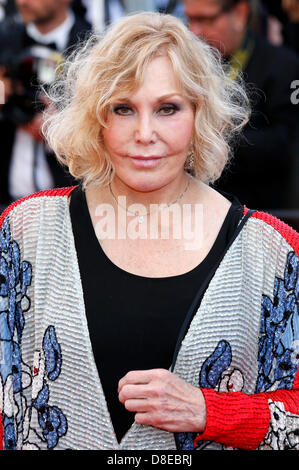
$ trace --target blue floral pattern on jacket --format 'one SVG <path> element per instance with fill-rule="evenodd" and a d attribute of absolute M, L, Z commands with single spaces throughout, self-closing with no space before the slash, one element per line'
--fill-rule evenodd
<path fill-rule="evenodd" d="M 299 261 L 297 256 L 293 251 L 288 254 L 283 280 L 276 276 L 272 301 L 268 296 L 263 295 L 262 304 L 260 337 L 258 357 L 258 377 L 256 387 L 256 393 L 278 389 L 291 389 L 298 369 L 299 339 L 299 313 L 298 309 L 299 301 Z"/>
<path fill-rule="evenodd" d="M 230 344 L 225 340 L 220 340 L 213 352 L 204 362 L 201 368 L 199 376 L 199 387 L 213 389 L 220 385 L 223 378 L 223 373 L 227 370 L 231 363 L 232 359 L 232 352 Z M 195 450 L 194 443 L 197 433 L 176 433 L 176 439 L 177 447 L 181 450 Z M 208 445 L 211 441 L 199 441 L 196 446 L 196 450 L 201 450 Z"/>
<path fill-rule="evenodd" d="M 28 290 L 32 280 L 32 265 L 27 261 L 22 261 L 18 243 L 11 239 L 11 233 L 8 219 L 5 219 L 0 229 L 0 393 L 2 398 L 3 406 L 1 417 L 3 429 L 3 445 L 5 450 L 43 448 L 53 449 L 57 444 L 59 439 L 67 433 L 67 420 L 64 414 L 58 407 L 49 405 L 49 387 L 47 381 L 55 381 L 60 375 L 62 359 L 61 349 L 57 339 L 54 326 L 50 326 L 46 329 L 41 350 L 35 352 L 33 368 L 24 363 L 21 352 L 22 336 L 25 324 L 25 314 L 30 308 L 30 299 L 28 295 Z M 23 392 L 31 387 L 32 391 L 32 399 L 30 403 Z M 33 413 L 37 413 L 40 430 L 33 425 Z M 34 433 L 34 444 L 30 442 L 30 437 Z M 40 441 L 40 448 L 36 443 L 36 435 Z"/>

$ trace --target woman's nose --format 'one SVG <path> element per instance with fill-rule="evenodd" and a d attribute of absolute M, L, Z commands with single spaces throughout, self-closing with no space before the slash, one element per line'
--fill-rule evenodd
<path fill-rule="evenodd" d="M 154 143 L 157 139 L 157 135 L 155 130 L 152 116 L 147 115 L 143 115 L 138 117 L 137 123 L 135 131 L 135 139 L 137 143 L 145 144 Z"/>

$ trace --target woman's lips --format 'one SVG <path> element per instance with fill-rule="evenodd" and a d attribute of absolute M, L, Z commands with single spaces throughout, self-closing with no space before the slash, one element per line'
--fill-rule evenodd
<path fill-rule="evenodd" d="M 140 168 L 153 168 L 159 165 L 159 164 L 163 157 L 159 156 L 131 156 L 129 157 L 133 163 L 135 167 Z"/>

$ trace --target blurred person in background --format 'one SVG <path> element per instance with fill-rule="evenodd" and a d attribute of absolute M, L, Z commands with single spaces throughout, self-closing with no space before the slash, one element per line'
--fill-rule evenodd
<path fill-rule="evenodd" d="M 1 21 L 7 16 L 15 13 L 16 9 L 14 0 L 0 0 L 0 21 Z"/>
<path fill-rule="evenodd" d="M 267 17 L 266 32 L 266 36 L 271 43 L 275 45 L 284 45 L 293 49 L 299 54 L 299 0 L 262 0 L 261 6 L 262 4 L 263 14 Z"/>
<path fill-rule="evenodd" d="M 103 32 L 108 25 L 113 23 L 120 18 L 128 14 L 139 11 L 157 11 L 161 13 L 171 14 L 182 19 L 184 15 L 184 10 L 182 0 L 96 0 L 72 0 L 72 9 L 79 15 L 84 17 L 91 24 L 94 31 L 97 32 Z"/>
<path fill-rule="evenodd" d="M 230 76 L 236 76 L 242 73 L 252 98 L 253 113 L 236 150 L 231 165 L 216 185 L 220 188 L 238 195 L 241 201 L 253 207 L 267 209 L 283 209 L 299 205 L 294 199 L 294 185 L 292 185 L 292 176 L 296 163 L 296 156 L 294 152 L 296 145 L 296 135 L 299 118 L 299 108 L 291 98 L 293 91 L 291 87 L 299 76 L 299 60 L 293 51 L 283 47 L 275 47 L 262 37 L 253 32 L 250 27 L 251 3 L 245 0 L 184 0 L 185 12 L 191 31 L 219 50 L 230 67 Z"/>
<path fill-rule="evenodd" d="M 103 32 L 107 26 L 120 18 L 126 14 L 125 9 L 124 0 L 72 0 L 72 9 L 78 16 L 83 17 L 91 24 L 93 31 L 98 32 Z"/>
<path fill-rule="evenodd" d="M 285 42 L 296 50 L 299 55 L 299 0 L 282 0 L 282 7 L 287 16 L 288 21 L 284 27 L 284 32 Z"/>
<path fill-rule="evenodd" d="M 5 104 L 0 106 L 0 134 L 2 143 L 0 185 L 0 204 L 2 208 L 12 201 L 38 190 L 48 189 L 54 186 L 65 186 L 73 183 L 72 178 L 59 166 L 50 149 L 45 143 L 40 131 L 42 123 L 42 112 L 47 103 L 45 97 L 40 91 L 40 85 L 47 86 L 54 80 L 57 66 L 62 65 L 65 52 L 71 49 L 90 29 L 90 25 L 85 21 L 75 16 L 70 7 L 71 0 L 15 0 L 19 16 L 14 15 L 6 17 L 0 25 L 0 78 L 4 84 L 5 92 Z"/>

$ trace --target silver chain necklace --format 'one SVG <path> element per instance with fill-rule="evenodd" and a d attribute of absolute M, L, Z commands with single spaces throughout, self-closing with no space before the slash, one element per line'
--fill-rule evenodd
<path fill-rule="evenodd" d="M 120 204 L 119 203 L 117 199 L 112 190 L 111 183 L 109 183 L 109 187 L 111 194 L 117 205 L 127 212 L 127 213 L 132 215 L 136 217 L 138 217 L 138 221 L 140 224 L 144 222 L 145 218 L 151 213 L 149 209 L 145 214 L 141 215 L 139 215 L 138 211 L 133 212 L 128 209 Z M 172 202 L 165 205 L 163 205 L 162 210 L 169 207 L 173 205 L 182 199 L 182 198 L 187 191 L 190 185 L 190 179 L 189 179 L 185 188 L 175 201 Z"/>

